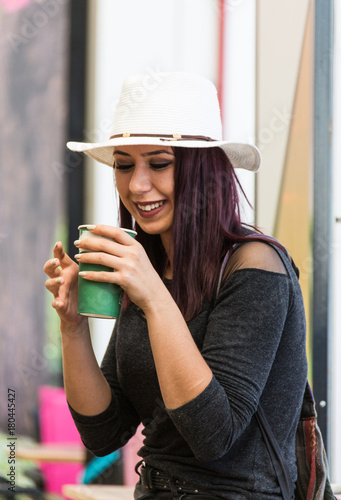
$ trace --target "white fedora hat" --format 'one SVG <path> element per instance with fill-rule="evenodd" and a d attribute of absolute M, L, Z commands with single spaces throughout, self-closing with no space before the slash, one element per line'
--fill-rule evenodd
<path fill-rule="evenodd" d="M 222 128 L 219 104 L 216 89 L 212 82 L 201 76 L 192 73 L 172 72 L 144 75 L 136 75 L 128 77 L 124 80 L 119 101 L 115 111 L 113 127 L 110 138 L 104 142 L 98 143 L 68 142 L 67 146 L 71 150 L 85 153 L 96 160 L 109 166 L 113 166 L 113 149 L 117 146 L 140 145 L 166 145 L 174 147 L 201 148 L 219 147 L 223 149 L 234 167 L 256 172 L 259 168 L 261 163 L 261 156 L 259 150 L 254 146 L 249 144 L 233 143 L 222 140 Z"/>

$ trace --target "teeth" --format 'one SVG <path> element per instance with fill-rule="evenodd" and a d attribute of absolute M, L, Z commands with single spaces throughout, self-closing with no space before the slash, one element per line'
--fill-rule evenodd
<path fill-rule="evenodd" d="M 148 205 L 143 205 L 137 204 L 138 208 L 144 211 L 148 212 L 154 209 L 158 208 L 164 204 L 164 201 L 159 202 Z"/>

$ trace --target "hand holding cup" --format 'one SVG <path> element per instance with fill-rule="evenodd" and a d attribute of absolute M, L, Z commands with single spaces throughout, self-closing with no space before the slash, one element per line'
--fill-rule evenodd
<path fill-rule="evenodd" d="M 106 249 L 103 240 L 114 242 L 115 240 L 103 234 L 96 234 L 92 232 L 96 226 L 88 225 L 83 225 L 79 227 L 79 239 L 74 244 L 80 248 L 80 252 L 75 257 L 79 262 L 78 299 L 78 314 L 85 316 L 100 318 L 117 318 L 119 315 L 124 292 L 122 288 L 117 284 L 110 281 L 110 276 L 106 273 L 111 273 L 115 270 L 101 261 L 110 258 L 110 253 L 105 257 L 100 252 Z M 98 253 L 97 257 L 98 263 L 89 261 L 84 254 L 94 252 Z M 135 239 L 136 231 L 127 229 L 121 229 Z M 90 277 L 98 279 L 93 282 Z"/>

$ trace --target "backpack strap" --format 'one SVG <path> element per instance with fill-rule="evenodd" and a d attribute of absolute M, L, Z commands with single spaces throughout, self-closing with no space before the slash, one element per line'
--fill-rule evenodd
<path fill-rule="evenodd" d="M 287 463 L 268 422 L 262 407 L 259 403 L 255 416 L 259 426 L 271 459 L 278 481 L 283 498 L 283 500 L 294 500 L 294 492 L 295 486 L 292 480 Z"/>
<path fill-rule="evenodd" d="M 315 405 L 315 401 L 311 387 L 308 380 L 307 381 L 304 396 L 300 418 L 301 420 L 306 419 L 312 418 L 317 418 L 317 414 Z"/>

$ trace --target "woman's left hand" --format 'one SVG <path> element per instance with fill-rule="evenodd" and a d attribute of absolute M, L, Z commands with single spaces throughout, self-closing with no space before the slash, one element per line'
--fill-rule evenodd
<path fill-rule="evenodd" d="M 160 292 L 166 289 L 161 279 L 151 263 L 142 245 L 125 232 L 120 228 L 104 225 L 97 225 L 93 228 L 89 229 L 93 235 L 105 236 L 114 240 L 114 241 L 103 238 L 84 238 L 75 242 L 76 248 L 87 250 L 87 252 L 79 253 L 75 257 L 78 262 L 104 265 L 114 269 L 114 272 L 102 272 L 87 271 L 81 274 L 82 278 L 91 281 L 114 283 L 121 286 L 135 304 L 144 311 L 150 303 L 160 297 Z"/>

